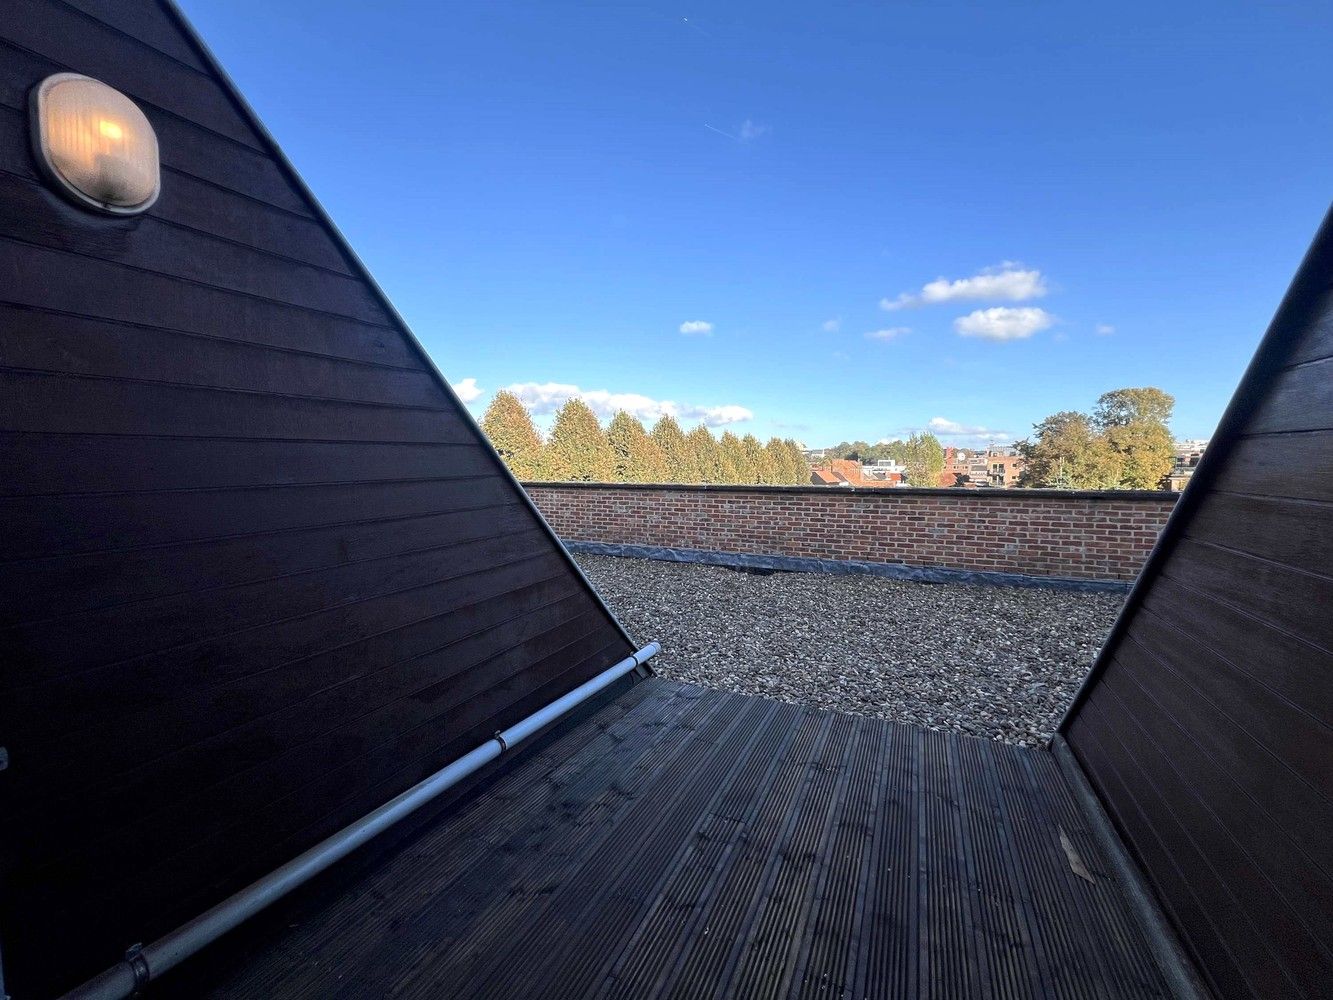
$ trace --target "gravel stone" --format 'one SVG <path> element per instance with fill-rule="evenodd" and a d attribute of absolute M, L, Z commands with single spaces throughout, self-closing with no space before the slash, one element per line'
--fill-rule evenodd
<path fill-rule="evenodd" d="M 1031 746 L 1047 741 L 1083 678 L 1123 602 L 1123 595 L 995 586 L 905 582 L 869 576 L 786 572 L 764 574 L 710 566 L 584 554 L 577 561 L 637 641 L 658 640 L 664 649 L 651 665 L 661 676 L 714 688 Z"/>

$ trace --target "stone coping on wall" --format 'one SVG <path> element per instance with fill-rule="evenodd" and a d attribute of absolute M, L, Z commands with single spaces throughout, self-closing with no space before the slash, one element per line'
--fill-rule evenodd
<path fill-rule="evenodd" d="M 1173 502 L 1180 497 L 1180 492 L 1163 490 L 1072 490 L 1036 488 L 879 487 L 824 486 L 814 485 L 705 484 L 636 483 L 570 481 L 522 481 L 525 489 L 553 488 L 595 490 L 625 490 L 697 492 L 731 492 L 818 495 L 852 495 L 886 497 L 905 497 L 1013 499 L 1098 500 Z"/>
<path fill-rule="evenodd" d="M 630 544 L 569 540 L 565 544 L 570 553 L 603 555 L 715 566 L 751 571 L 823 573 L 833 575 L 867 575 L 903 581 L 936 584 L 961 584 L 1022 587 L 1081 592 L 1127 593 L 1132 584 L 1124 581 L 1078 579 L 934 567 L 913 566 L 903 563 L 884 563 L 728 552 Z"/>

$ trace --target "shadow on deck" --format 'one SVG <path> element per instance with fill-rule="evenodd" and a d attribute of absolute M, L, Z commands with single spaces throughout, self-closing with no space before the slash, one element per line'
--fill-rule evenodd
<path fill-rule="evenodd" d="M 278 928 L 211 957 L 205 993 L 229 997 L 885 997 L 1157 997 L 1171 995 L 1141 927 L 1051 754 L 652 679 L 636 686 L 504 774 L 479 797 L 435 823 L 345 888 L 287 909 Z M 188 976 L 174 988 L 199 991 L 202 980 Z"/>

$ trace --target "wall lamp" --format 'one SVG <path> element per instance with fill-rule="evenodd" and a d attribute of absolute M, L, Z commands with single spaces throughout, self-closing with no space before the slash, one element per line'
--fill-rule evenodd
<path fill-rule="evenodd" d="M 31 139 L 38 164 L 60 192 L 80 206 L 115 215 L 134 215 L 147 210 L 156 200 L 161 189 L 157 139 L 150 123 L 135 103 L 109 85 L 79 74 L 61 73 L 46 77 L 31 93 Z"/>

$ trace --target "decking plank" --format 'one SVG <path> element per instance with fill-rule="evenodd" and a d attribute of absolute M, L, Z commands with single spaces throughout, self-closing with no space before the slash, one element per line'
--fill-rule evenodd
<path fill-rule="evenodd" d="M 449 996 L 819 998 L 933 997 L 1150 998 L 1170 995 L 1142 932 L 1054 762 L 1046 753 L 654 680 L 642 682 L 561 739 L 562 752 L 521 761 L 465 807 L 435 822 L 379 865 L 316 899 L 292 901 L 243 943 L 223 943 L 162 985 L 164 996 L 269 997 Z M 1062 831 L 1086 866 L 1091 881 L 1073 872 Z"/>

